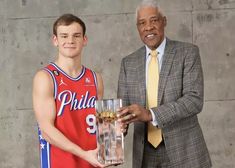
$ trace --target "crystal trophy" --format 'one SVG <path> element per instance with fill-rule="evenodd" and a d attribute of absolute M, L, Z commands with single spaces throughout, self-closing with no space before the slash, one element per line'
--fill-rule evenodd
<path fill-rule="evenodd" d="M 97 131 L 96 133 L 97 137 L 98 155 L 98 161 L 103 164 L 122 164 L 124 161 L 124 139 L 123 134 L 121 131 L 120 124 L 117 120 L 117 112 L 120 107 L 122 107 L 122 100 L 120 99 L 106 99 L 102 100 L 98 100 L 95 102 L 96 114 Z"/>

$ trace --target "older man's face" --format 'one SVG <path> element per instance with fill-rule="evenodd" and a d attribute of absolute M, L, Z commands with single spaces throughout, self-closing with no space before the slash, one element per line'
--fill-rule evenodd
<path fill-rule="evenodd" d="M 159 13 L 158 9 L 148 6 L 150 7 L 144 7 L 140 8 L 137 14 L 137 26 L 139 33 L 140 37 L 144 44 L 145 44 L 151 49 L 155 49 L 160 45 L 164 38 L 164 31 L 166 24 L 166 18 L 164 17 Z"/>

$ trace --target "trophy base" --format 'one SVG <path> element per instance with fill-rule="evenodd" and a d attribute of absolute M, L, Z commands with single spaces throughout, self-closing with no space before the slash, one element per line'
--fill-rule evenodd
<path fill-rule="evenodd" d="M 101 164 L 105 164 L 114 165 L 119 165 L 124 163 L 124 159 L 120 159 L 122 160 L 104 160 L 106 161 L 102 160 L 98 160 Z"/>

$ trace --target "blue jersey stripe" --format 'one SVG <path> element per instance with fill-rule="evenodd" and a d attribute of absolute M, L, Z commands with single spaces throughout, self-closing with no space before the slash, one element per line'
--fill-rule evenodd
<path fill-rule="evenodd" d="M 40 147 L 41 163 L 41 168 L 48 168 L 52 167 L 50 165 L 50 144 L 44 139 L 43 138 L 40 130 L 38 127 L 38 131 L 39 139 Z"/>

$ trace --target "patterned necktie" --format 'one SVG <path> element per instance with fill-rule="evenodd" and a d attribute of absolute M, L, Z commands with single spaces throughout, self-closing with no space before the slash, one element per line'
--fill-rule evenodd
<path fill-rule="evenodd" d="M 148 67 L 147 87 L 147 104 L 149 109 L 153 107 L 157 107 L 158 88 L 159 75 L 159 71 L 157 57 L 157 51 L 155 50 L 150 52 L 151 56 L 151 58 Z M 153 126 L 151 122 L 149 122 L 148 125 L 148 140 L 155 148 L 160 144 L 162 140 L 162 136 L 161 129 L 157 128 L 158 127 Z"/>

